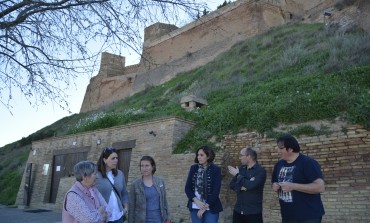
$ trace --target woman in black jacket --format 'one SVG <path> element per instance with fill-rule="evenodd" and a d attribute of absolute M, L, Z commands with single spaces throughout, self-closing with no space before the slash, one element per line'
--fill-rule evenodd
<path fill-rule="evenodd" d="M 185 192 L 188 198 L 188 203 L 187 207 L 189 208 L 191 217 L 192 223 L 217 223 L 219 218 L 219 214 L 223 209 L 219 197 L 221 186 L 221 169 L 217 165 L 213 164 L 215 154 L 212 148 L 208 146 L 203 146 L 197 149 L 194 163 L 190 168 L 185 187 Z"/>

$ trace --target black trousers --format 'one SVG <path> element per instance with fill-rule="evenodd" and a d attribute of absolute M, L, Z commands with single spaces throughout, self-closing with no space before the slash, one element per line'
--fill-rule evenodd
<path fill-rule="evenodd" d="M 319 219 L 302 220 L 303 221 L 289 220 L 282 220 L 282 223 L 321 223 L 322 218 L 317 218 Z"/>
<path fill-rule="evenodd" d="M 126 219 L 125 215 L 121 215 L 123 216 L 119 219 L 114 221 L 109 221 L 106 223 L 123 223 Z"/>
<path fill-rule="evenodd" d="M 263 220 L 262 213 L 259 214 L 243 215 L 235 211 L 233 213 L 233 223 L 263 223 Z"/>

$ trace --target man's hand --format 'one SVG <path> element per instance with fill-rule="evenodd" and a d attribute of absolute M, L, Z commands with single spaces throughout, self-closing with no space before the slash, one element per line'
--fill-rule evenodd
<path fill-rule="evenodd" d="M 230 174 L 234 176 L 238 174 L 239 174 L 239 170 L 238 167 L 235 168 L 231 166 L 228 166 L 228 170 Z"/>
<path fill-rule="evenodd" d="M 272 188 L 274 192 L 276 192 L 280 190 L 281 188 L 279 184 L 280 183 L 275 182 L 272 184 Z"/>
<path fill-rule="evenodd" d="M 285 192 L 290 192 L 294 190 L 293 185 L 294 187 L 294 184 L 290 182 L 280 182 L 279 184 L 281 188 L 282 191 Z"/>

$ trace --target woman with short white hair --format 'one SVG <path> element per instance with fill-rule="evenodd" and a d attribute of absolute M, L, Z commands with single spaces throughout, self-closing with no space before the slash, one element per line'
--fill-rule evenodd
<path fill-rule="evenodd" d="M 94 185 L 97 178 L 97 165 L 92 162 L 88 161 L 81 161 L 74 166 L 74 174 L 76 181 L 74 184 L 66 194 L 65 196 L 62 214 L 62 223 L 105 223 L 107 215 L 105 211 L 106 203 L 104 199 L 100 193 Z"/>

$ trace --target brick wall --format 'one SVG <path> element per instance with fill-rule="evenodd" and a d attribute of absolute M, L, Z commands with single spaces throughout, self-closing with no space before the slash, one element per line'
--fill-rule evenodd
<path fill-rule="evenodd" d="M 316 159 L 320 164 L 323 172 L 326 185 L 326 191 L 322 194 L 322 198 L 326 213 L 323 219 L 323 223 L 330 222 L 334 223 L 359 222 L 370 222 L 370 161 L 370 132 L 364 129 L 360 126 L 350 126 L 347 133 L 337 132 L 327 136 L 307 137 L 298 138 L 303 153 Z M 266 182 L 264 194 L 264 218 L 265 222 L 280 222 L 280 218 L 279 205 L 276 194 L 272 192 L 270 185 L 273 166 L 278 160 L 275 139 L 259 138 L 257 134 L 250 133 L 233 136 L 226 136 L 222 144 L 225 151 L 224 160 L 224 164 L 240 165 L 238 155 L 241 148 L 248 146 L 252 146 L 257 149 L 259 163 L 266 168 L 268 177 Z M 230 208 L 234 204 L 235 196 L 232 191 L 228 189 L 228 183 L 231 179 L 230 175 L 226 173 L 223 182 L 222 192 L 223 196 L 223 203 L 227 208 L 224 213 L 225 217 L 232 214 Z"/>
<path fill-rule="evenodd" d="M 56 137 L 40 141 L 33 142 L 32 147 L 27 163 L 33 163 L 31 185 L 32 191 L 30 207 L 61 210 L 65 193 L 71 186 L 74 181 L 74 177 L 67 177 L 61 179 L 55 203 L 49 203 L 51 186 L 54 155 L 59 154 L 63 151 L 67 151 L 68 153 L 88 151 L 87 159 L 96 162 L 100 155 L 102 148 L 109 146 L 116 142 L 135 140 L 135 146 L 132 150 L 130 163 L 129 184 L 140 175 L 138 162 L 143 155 L 149 155 L 153 156 L 158 164 L 158 176 L 163 174 L 166 182 L 171 182 L 174 177 L 178 180 L 185 170 L 180 167 L 179 172 L 172 175 L 166 173 L 174 170 L 173 166 L 187 159 L 180 157 L 178 161 L 176 157 L 172 157 L 172 151 L 177 143 L 187 132 L 194 124 L 190 122 L 176 118 L 168 118 L 144 122 L 104 129 L 96 131 L 61 137 Z M 16 205 L 23 206 L 25 179 L 24 173 L 16 200 Z M 49 169 L 46 175 L 42 174 L 44 164 L 49 164 Z M 180 194 L 180 190 L 178 187 L 171 189 L 176 194 Z M 96 140 L 101 138 L 101 144 L 97 145 Z M 150 131 L 155 131 L 156 136 L 149 134 Z M 71 143 L 76 140 L 75 146 Z"/>
<path fill-rule="evenodd" d="M 162 176 L 166 184 L 170 212 L 174 222 L 190 222 L 189 213 L 186 206 L 187 200 L 184 190 L 185 183 L 189 168 L 193 163 L 195 154 L 191 153 L 179 154 L 172 154 L 173 149 L 177 143 L 194 124 L 173 118 L 122 126 L 82 134 L 34 142 L 33 149 L 37 151 L 35 156 L 31 150 L 28 162 L 34 163 L 32 184 L 33 192 L 30 207 L 61 210 L 65 193 L 70 187 L 74 181 L 73 177 L 63 178 L 60 182 L 57 198 L 55 204 L 48 203 L 51 178 L 51 169 L 48 175 L 41 175 L 43 164 L 48 163 L 52 167 L 52 159 L 57 150 L 66 149 L 90 148 L 87 159 L 95 162 L 104 146 L 110 146 L 113 142 L 136 139 L 136 147 L 132 149 L 128 182 L 128 188 L 134 179 L 140 176 L 139 167 L 139 161 L 142 155 L 150 155 L 155 158 L 157 165 L 156 175 Z M 370 132 L 360 126 L 349 126 L 346 133 L 338 132 L 326 136 L 304 137 L 298 138 L 303 153 L 313 157 L 320 163 L 326 184 L 326 190 L 322 195 L 326 213 L 322 223 L 370 222 L 370 183 Z M 255 133 L 241 133 L 243 134 L 225 136 L 221 144 L 222 150 L 216 153 L 215 163 L 222 168 L 222 190 L 220 195 L 224 210 L 220 215 L 220 223 L 230 223 L 236 194 L 227 187 L 232 177 L 226 170 L 227 165 L 239 166 L 239 152 L 243 147 L 252 146 L 257 150 L 259 163 L 267 169 L 267 179 L 264 194 L 264 221 L 269 223 L 280 222 L 280 213 L 278 200 L 276 195 L 271 189 L 270 184 L 272 168 L 279 158 L 276 147 L 275 139 L 264 138 Z M 16 204 L 23 205 L 24 176 L 17 197 Z M 147 133 L 151 130 L 156 130 L 156 137 Z M 96 145 L 96 139 L 102 138 L 102 145 Z M 78 144 L 71 148 L 71 142 L 76 139 Z"/>

